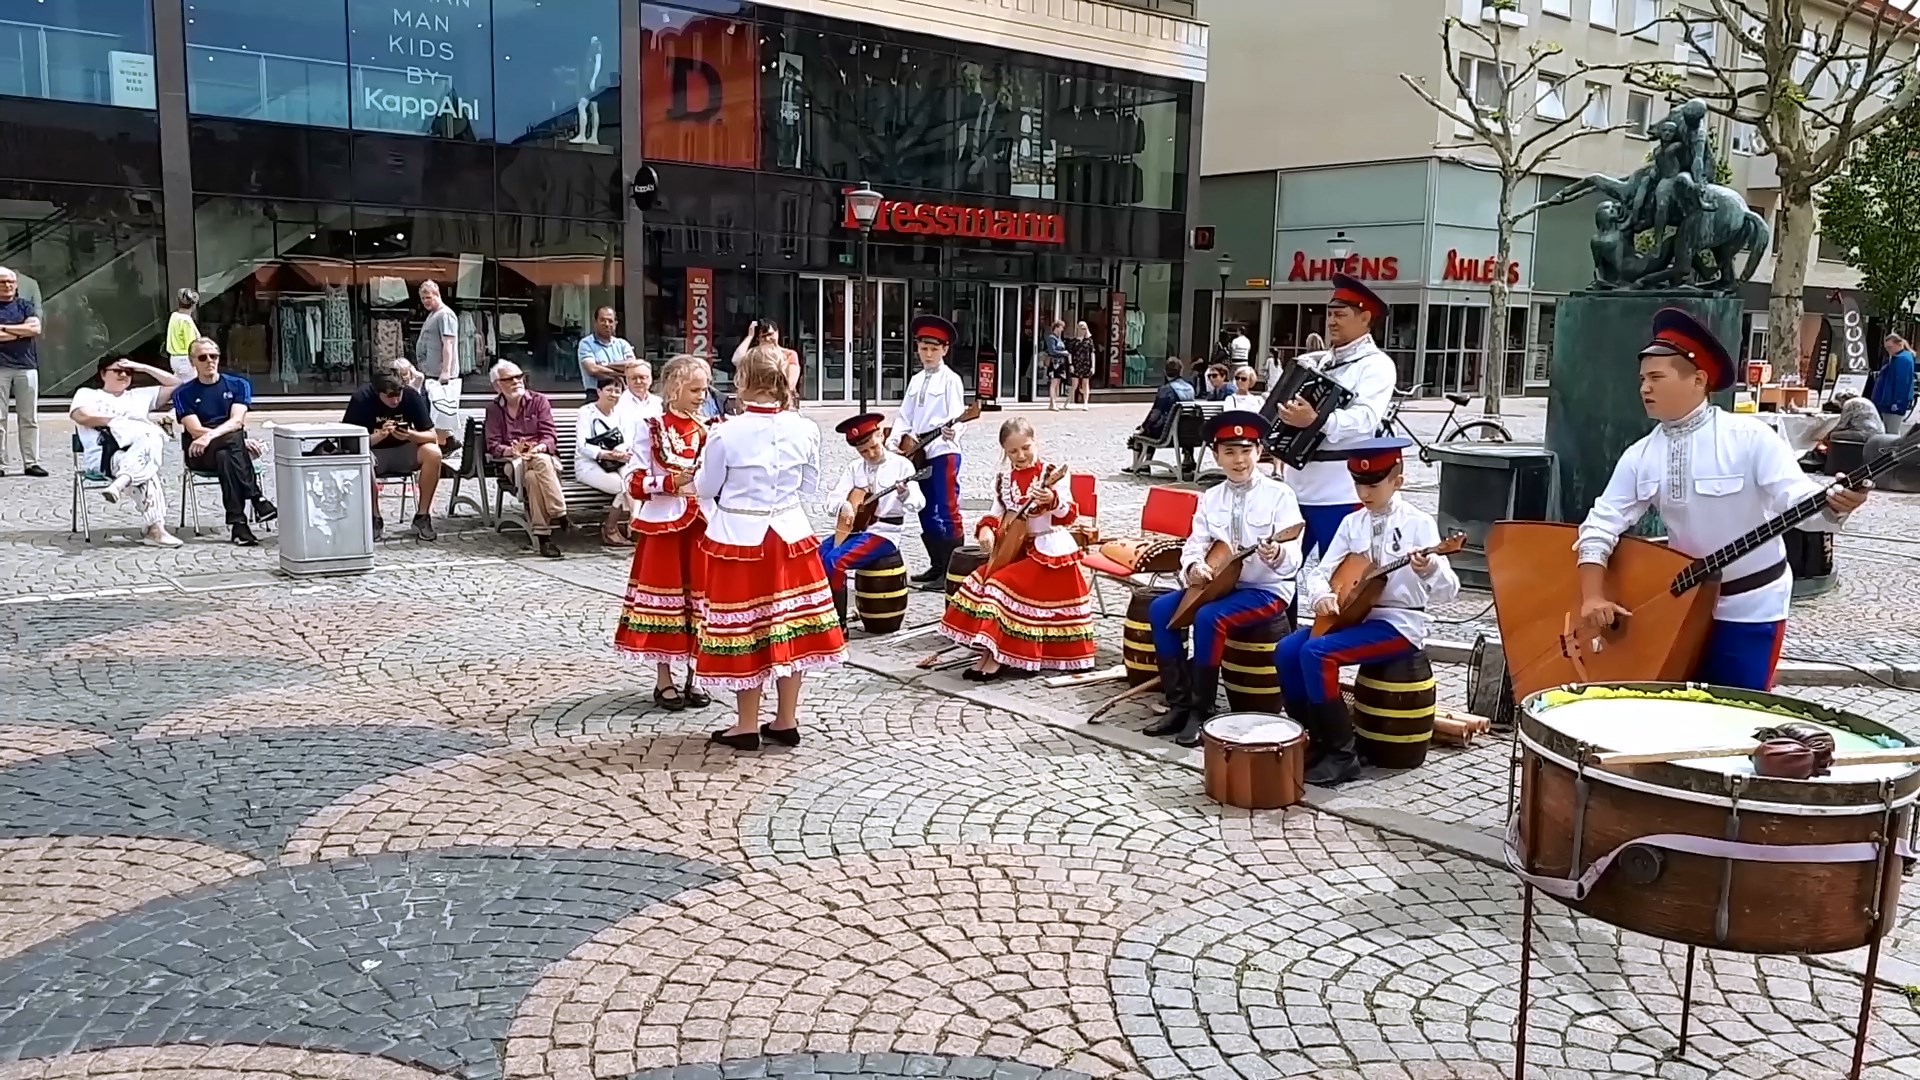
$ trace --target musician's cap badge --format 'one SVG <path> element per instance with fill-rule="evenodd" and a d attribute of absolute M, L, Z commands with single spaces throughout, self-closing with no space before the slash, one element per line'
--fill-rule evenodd
<path fill-rule="evenodd" d="M 950 346 L 957 337 L 957 330 L 950 321 L 937 315 L 920 315 L 913 320 L 910 330 L 911 335 L 916 341 L 925 340 Z"/>
<path fill-rule="evenodd" d="M 1357 482 L 1371 484 L 1385 478 L 1403 459 L 1403 450 L 1412 444 L 1410 440 L 1403 438 L 1377 438 L 1351 444 L 1340 449 L 1346 455 L 1348 470 Z"/>
<path fill-rule="evenodd" d="M 1708 375 L 1708 391 L 1716 392 L 1728 389 L 1735 382 L 1735 366 L 1728 352 L 1711 331 L 1686 311 L 1674 306 L 1658 310 L 1652 321 L 1650 342 L 1641 350 L 1640 355 L 1675 355 L 1685 358 Z"/>
<path fill-rule="evenodd" d="M 1366 310 L 1376 324 L 1383 320 L 1388 309 L 1384 300 L 1368 286 L 1356 278 L 1342 273 L 1336 273 L 1332 275 L 1333 291 L 1331 302 Z"/>
<path fill-rule="evenodd" d="M 835 430 L 845 436 L 848 445 L 857 447 L 880 429 L 885 419 L 884 414 L 871 412 L 849 418 L 837 424 Z"/>
<path fill-rule="evenodd" d="M 1219 445 L 1233 442 L 1256 444 L 1264 438 L 1269 430 L 1269 423 L 1257 413 L 1245 410 L 1235 410 L 1223 412 L 1209 420 L 1203 430 L 1203 440 L 1210 445 Z"/>

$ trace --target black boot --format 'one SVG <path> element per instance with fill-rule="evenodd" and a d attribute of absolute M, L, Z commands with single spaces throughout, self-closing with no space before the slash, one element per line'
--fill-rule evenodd
<path fill-rule="evenodd" d="M 926 591 L 945 591 L 950 560 L 957 546 L 944 537 L 927 536 L 925 542 L 931 563 L 929 575 L 919 586 Z"/>
<path fill-rule="evenodd" d="M 1187 709 L 1183 726 L 1174 741 L 1177 745 L 1190 748 L 1200 746 L 1203 726 L 1213 717 L 1220 672 L 1218 667 L 1200 667 L 1196 664 L 1192 671 Z"/>
<path fill-rule="evenodd" d="M 922 533 L 921 538 L 928 555 L 930 564 L 928 569 L 909 578 L 910 583 L 923 586 L 930 582 L 941 579 L 945 572 L 945 560 L 941 558 L 939 553 L 942 540 L 928 533 Z"/>
<path fill-rule="evenodd" d="M 1311 745 L 1321 750 L 1316 761 L 1306 770 L 1305 779 L 1309 785 L 1332 787 L 1359 778 L 1361 766 L 1354 748 L 1354 735 L 1347 704 L 1338 698 L 1333 702 L 1309 707 L 1314 717 L 1309 732 Z"/>
<path fill-rule="evenodd" d="M 849 629 L 848 618 L 848 594 L 845 589 L 832 590 L 832 597 L 834 605 L 843 633 Z"/>
<path fill-rule="evenodd" d="M 1183 727 L 1188 700 L 1188 664 L 1184 656 L 1172 659 L 1157 658 L 1162 688 L 1169 711 L 1162 717 L 1142 730 L 1145 735 L 1160 737 L 1174 734 Z"/>

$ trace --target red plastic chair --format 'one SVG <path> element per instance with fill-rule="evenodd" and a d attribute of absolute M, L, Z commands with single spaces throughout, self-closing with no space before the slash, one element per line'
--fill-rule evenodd
<path fill-rule="evenodd" d="M 1090 526 L 1096 526 L 1098 517 L 1098 495 L 1097 478 L 1091 474 L 1082 472 L 1070 474 L 1070 492 L 1079 520 Z"/>
<path fill-rule="evenodd" d="M 1190 535 L 1194 514 L 1198 507 L 1199 493 L 1188 489 L 1156 486 L 1149 489 L 1141 515 L 1141 534 L 1161 534 L 1182 540 Z M 1134 576 L 1128 568 L 1109 559 L 1096 549 L 1082 553 L 1082 565 L 1095 573 L 1092 583 L 1092 590 L 1103 614 L 1107 612 L 1098 585 L 1102 576 L 1125 584 Z M 1076 491 L 1076 506 L 1079 497 Z"/>

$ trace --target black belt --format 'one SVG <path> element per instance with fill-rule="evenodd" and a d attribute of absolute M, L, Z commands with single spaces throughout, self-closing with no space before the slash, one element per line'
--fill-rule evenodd
<path fill-rule="evenodd" d="M 1723 597 L 1731 597 L 1754 591 L 1766 586 L 1786 575 L 1788 568 L 1787 562 L 1783 560 L 1766 568 L 1723 583 L 1719 595 Z"/>
<path fill-rule="evenodd" d="M 1324 450 L 1318 450 L 1311 453 L 1306 457 L 1309 463 L 1344 461 L 1348 460 L 1348 455 L 1342 451 Z"/>
<path fill-rule="evenodd" d="M 903 516 L 896 516 L 892 517 L 877 517 L 874 519 L 876 523 L 898 526 L 903 524 L 904 520 Z"/>

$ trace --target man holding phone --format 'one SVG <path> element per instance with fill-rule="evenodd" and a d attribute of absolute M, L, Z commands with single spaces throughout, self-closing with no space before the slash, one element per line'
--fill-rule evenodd
<path fill-rule="evenodd" d="M 341 421 L 369 430 L 375 478 L 404 478 L 418 472 L 419 497 L 412 523 L 413 534 L 423 542 L 437 539 L 431 521 L 431 509 L 441 472 L 442 454 L 430 404 L 424 394 L 408 386 L 398 373 L 390 369 L 377 372 L 370 384 L 357 391 L 349 401 Z M 369 494 L 373 502 L 373 536 L 381 540 L 384 528 L 376 486 Z"/>

